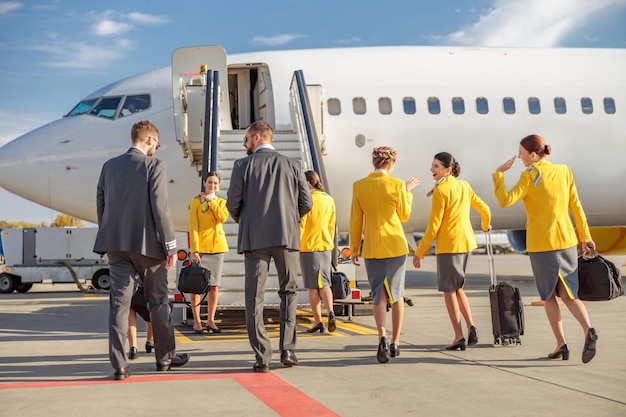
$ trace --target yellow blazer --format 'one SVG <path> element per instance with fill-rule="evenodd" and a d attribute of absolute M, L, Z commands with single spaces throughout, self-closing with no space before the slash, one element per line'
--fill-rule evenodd
<path fill-rule="evenodd" d="M 300 233 L 301 237 L 300 250 L 302 252 L 325 251 L 332 250 L 334 246 L 335 227 L 336 221 L 335 204 L 333 198 L 324 192 L 317 190 L 312 190 L 311 195 L 313 203 L 312 209 L 304 216 L 300 219 Z"/>
<path fill-rule="evenodd" d="M 351 209 L 349 238 L 351 255 L 379 259 L 402 256 L 408 254 L 408 248 L 402 224 L 410 218 L 413 195 L 405 189 L 405 183 L 401 180 L 390 176 L 385 172 L 373 172 L 366 177 L 354 183 Z M 364 239 L 361 249 L 361 240 L 362 234 Z"/>
<path fill-rule="evenodd" d="M 538 168 L 540 175 L 539 185 L 535 186 L 532 175 L 527 169 L 522 172 L 517 183 L 507 193 L 503 173 L 497 172 L 492 174 L 494 182 L 494 191 L 500 207 L 508 207 L 522 199 L 527 216 L 526 228 L 527 232 L 527 252 L 540 252 L 565 249 L 576 245 L 580 242 L 590 241 L 591 237 L 585 214 L 579 199 L 571 170 L 567 165 L 549 163 L 545 158 L 533 165 Z M 575 231 L 568 211 L 571 211 L 576 227 Z"/>
<path fill-rule="evenodd" d="M 201 195 L 198 195 L 190 201 L 189 224 L 190 251 L 202 253 L 220 253 L 228 251 L 228 245 L 223 226 L 228 217 L 228 212 L 226 206 L 226 200 L 216 196 L 212 202 L 203 204 L 203 199 Z"/>
<path fill-rule="evenodd" d="M 465 253 L 470 252 L 477 247 L 476 239 L 470 219 L 470 210 L 472 206 L 481 216 L 481 226 L 483 230 L 487 230 L 491 221 L 491 214 L 488 205 L 475 194 L 469 183 L 449 175 L 445 180 L 440 183 L 433 191 L 432 198 L 432 206 L 428 225 L 424 235 L 414 254 L 422 259 L 430 247 L 432 241 L 436 236 L 436 253 Z"/>

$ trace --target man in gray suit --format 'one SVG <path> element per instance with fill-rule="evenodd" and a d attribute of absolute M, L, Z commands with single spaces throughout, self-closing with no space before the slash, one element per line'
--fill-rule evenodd
<path fill-rule="evenodd" d="M 173 366 L 183 366 L 189 359 L 188 354 L 176 355 L 174 328 L 170 313 L 167 272 L 175 263 L 176 241 L 168 207 L 166 169 L 165 162 L 152 157 L 159 145 L 159 131 L 150 121 L 139 121 L 134 124 L 131 131 L 132 147 L 124 154 L 109 160 L 103 165 L 97 188 L 97 212 L 99 228 L 93 252 L 108 255 L 111 279 L 109 307 L 109 353 L 115 380 L 122 380 L 130 376 L 125 348 L 130 305 L 136 274 L 142 278 L 144 290 L 154 334 L 156 363 L 157 371 L 167 371 Z"/>
<path fill-rule="evenodd" d="M 249 156 L 235 161 L 230 181 L 226 206 L 233 219 L 239 224 L 238 241 L 238 253 L 245 254 L 245 301 L 247 330 L 250 343 L 256 355 L 256 361 L 253 367 L 255 372 L 268 372 L 272 353 L 271 344 L 264 326 L 263 312 L 265 287 L 271 258 L 273 258 L 279 277 L 280 315 L 280 338 L 281 364 L 292 366 L 299 364 L 294 351 L 296 344 L 296 293 L 300 243 L 299 220 L 312 208 L 312 199 L 299 163 L 277 152 L 272 145 L 272 129 L 266 122 L 258 121 L 248 126 L 243 143 Z"/>

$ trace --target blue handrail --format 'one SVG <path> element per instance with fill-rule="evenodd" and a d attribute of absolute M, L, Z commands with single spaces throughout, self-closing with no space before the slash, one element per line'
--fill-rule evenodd
<path fill-rule="evenodd" d="M 218 99 L 219 71 L 207 70 L 207 77 L 205 99 L 205 112 L 204 116 L 205 124 L 203 134 L 203 147 L 202 158 L 201 181 L 201 191 L 204 192 L 204 182 L 207 172 L 217 170 L 217 150 L 219 110 Z"/>
<path fill-rule="evenodd" d="M 296 81 L 298 88 L 298 93 L 301 106 L 303 113 L 304 123 L 307 137 L 307 141 L 309 146 L 313 167 L 320 177 L 322 179 L 322 174 L 319 162 L 317 156 L 313 133 L 312 130 L 311 121 L 309 116 L 310 110 L 308 105 L 308 101 L 305 95 L 305 84 L 302 70 L 296 70 L 295 73 Z"/>

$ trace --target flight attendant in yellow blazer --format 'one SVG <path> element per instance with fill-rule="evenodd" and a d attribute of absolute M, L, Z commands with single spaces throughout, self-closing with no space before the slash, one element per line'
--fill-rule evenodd
<path fill-rule="evenodd" d="M 333 310 L 333 299 L 331 287 L 331 271 L 332 251 L 334 247 L 334 241 L 336 220 L 335 205 L 333 198 L 324 192 L 319 176 L 315 171 L 305 171 L 306 182 L 310 190 L 313 203 L 312 209 L 300 219 L 300 227 L 301 240 L 300 247 L 300 261 L 304 284 L 308 292 L 308 297 L 315 323 L 307 332 L 314 333 L 318 331 L 323 334 L 325 330 L 321 314 L 321 301 L 322 299 L 328 312 L 328 331 L 333 333 L 336 329 L 336 320 Z"/>
<path fill-rule="evenodd" d="M 413 258 L 413 263 L 416 268 L 421 268 L 421 261 L 430 247 L 432 241 L 436 238 L 436 251 L 438 290 L 443 292 L 446 306 L 455 334 L 452 344 L 445 348 L 449 350 L 465 350 L 466 344 L 461 325 L 461 314 L 465 320 L 468 328 L 467 345 L 472 346 L 478 342 L 478 336 L 468 300 L 463 288 L 465 283 L 465 271 L 470 254 L 477 246 L 476 239 L 470 219 L 470 210 L 472 206 L 481 216 L 481 226 L 484 231 L 490 230 L 491 215 L 489 207 L 476 195 L 468 182 L 456 179 L 460 173 L 460 165 L 450 153 L 442 152 L 435 155 L 431 167 L 431 172 L 436 185 L 428 194 L 432 199 L 432 207 L 427 228 Z"/>
<path fill-rule="evenodd" d="M 359 255 L 363 257 L 370 287 L 373 295 L 373 312 L 380 340 L 377 353 L 377 360 L 381 363 L 389 362 L 389 357 L 399 356 L 399 338 L 403 321 L 406 260 L 408 248 L 402 224 L 410 218 L 413 196 L 410 191 L 419 184 L 420 180 L 412 176 L 406 183 L 399 179 L 390 176 L 394 169 L 396 160 L 396 150 L 386 146 L 375 147 L 372 153 L 373 163 L 375 170 L 366 177 L 354 183 L 351 209 L 349 238 L 352 264 L 359 266 Z M 386 336 L 386 311 L 388 299 L 392 306 L 392 342 L 390 346 Z"/>
<path fill-rule="evenodd" d="M 597 335 L 596 331 L 591 325 L 587 311 L 582 301 L 578 299 L 578 280 L 577 247 L 580 241 L 583 252 L 596 248 L 591 237 L 585 214 L 579 199 L 571 170 L 567 165 L 549 163 L 545 157 L 551 153 L 551 148 L 539 135 L 530 135 L 521 140 L 518 157 L 527 169 L 522 172 L 518 182 L 507 192 L 504 180 L 504 172 L 511 168 L 516 157 L 511 158 L 497 168 L 493 175 L 495 195 L 501 207 L 508 207 L 522 199 L 527 216 L 527 248 L 536 285 L 557 343 L 555 350 L 547 356 L 551 359 L 569 359 L 569 349 L 564 335 L 560 309 L 556 297 L 559 296 L 582 327 L 585 337 L 582 359 L 583 363 L 587 363 L 595 356 Z M 570 219 L 570 211 L 576 225 L 575 230 Z"/>
<path fill-rule="evenodd" d="M 228 245 L 223 227 L 228 217 L 228 211 L 226 207 L 226 200 L 215 195 L 219 188 L 220 180 L 219 174 L 214 171 L 209 171 L 204 180 L 205 192 L 197 195 L 190 201 L 189 226 L 191 261 L 198 264 L 211 271 L 210 290 L 207 297 L 207 332 L 221 333 L 221 329 L 217 327 L 214 321 L 218 300 L 218 288 L 220 284 L 222 267 L 225 253 L 228 252 Z M 200 316 L 200 294 L 191 294 L 190 303 L 196 307 L 192 308 L 194 320 L 194 332 L 198 334 L 204 333 Z"/>

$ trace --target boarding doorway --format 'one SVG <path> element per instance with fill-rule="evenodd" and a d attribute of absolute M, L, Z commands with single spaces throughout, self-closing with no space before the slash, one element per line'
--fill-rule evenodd
<path fill-rule="evenodd" d="M 234 66 L 229 66 L 228 71 L 228 88 L 230 115 L 233 130 L 244 129 L 253 122 L 258 121 L 265 121 L 275 128 L 275 123 L 274 102 L 272 84 L 268 65 L 262 64 L 256 64 L 254 65 L 245 65 L 240 67 Z"/>

